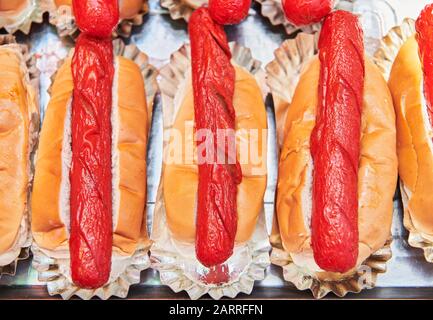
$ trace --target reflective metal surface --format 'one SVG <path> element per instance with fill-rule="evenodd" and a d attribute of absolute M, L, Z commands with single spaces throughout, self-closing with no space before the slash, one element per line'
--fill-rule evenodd
<path fill-rule="evenodd" d="M 433 265 L 425 262 L 422 251 L 408 246 L 407 233 L 402 225 L 402 210 L 399 193 L 394 202 L 394 218 L 392 230 L 393 240 L 392 245 L 393 257 L 389 263 L 387 272 L 378 277 L 377 288 L 358 294 L 348 294 L 348 298 L 433 297 Z M 162 9 L 157 0 L 150 0 L 150 14 L 145 17 L 143 25 L 133 29 L 132 37 L 125 42 L 132 41 L 150 57 L 150 62 L 158 68 L 167 63 L 172 52 L 176 51 L 184 42 L 188 42 L 187 24 L 182 20 L 172 22 L 167 11 Z M 431 1 L 419 0 L 359 0 L 355 1 L 341 0 L 338 7 L 358 13 L 364 26 L 368 53 L 374 52 L 379 39 L 392 27 L 400 22 L 406 17 L 416 17 L 424 5 Z M 282 26 L 271 26 L 268 20 L 260 15 L 260 6 L 255 2 L 247 19 L 239 25 L 226 28 L 229 40 L 238 42 L 251 49 L 253 57 L 263 63 L 263 67 L 273 59 L 273 51 L 288 37 Z M 41 108 L 45 109 L 49 97 L 47 90 L 50 84 L 50 77 L 56 68 L 58 60 L 64 57 L 73 45 L 71 40 L 60 40 L 53 26 L 49 25 L 46 16 L 44 24 L 33 26 L 30 36 L 18 35 L 18 41 L 30 44 L 32 50 L 38 57 L 38 66 L 41 70 Z M 160 174 L 162 157 L 162 116 L 160 95 L 156 96 L 148 158 L 148 226 L 151 227 L 152 216 Z M 29 259 L 20 263 L 15 277 L 3 276 L 0 280 L 0 298 L 48 298 L 45 286 L 38 282 L 36 272 L 32 267 Z M 300 292 L 282 280 L 280 267 L 271 266 L 268 270 L 265 280 L 257 283 L 250 298 L 310 298 L 309 292 Z M 175 294 L 165 287 L 161 286 L 157 272 L 153 270 L 147 270 L 142 273 L 142 282 L 130 289 L 130 298 L 188 298 L 185 293 Z M 269 230 L 274 208 L 274 192 L 277 176 L 277 160 L 274 131 L 270 130 L 269 153 L 269 187 L 265 196 L 265 208 Z M 266 101 L 270 129 L 275 128 L 272 100 L 268 97 Z M 238 298 L 248 298 L 245 294 Z"/>

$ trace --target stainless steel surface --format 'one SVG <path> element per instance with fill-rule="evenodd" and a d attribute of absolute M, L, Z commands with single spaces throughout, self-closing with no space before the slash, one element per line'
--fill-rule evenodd
<path fill-rule="evenodd" d="M 402 210 L 399 193 L 394 202 L 394 218 L 392 230 L 393 240 L 392 246 L 393 257 L 389 263 L 387 272 L 379 276 L 376 289 L 370 290 L 357 295 L 348 295 L 349 298 L 363 297 L 372 298 L 403 297 L 433 297 L 433 265 L 425 262 L 422 251 L 408 246 L 407 233 L 402 225 Z M 167 12 L 161 8 L 157 0 L 151 0 L 150 14 L 146 16 L 142 26 L 134 28 L 131 39 L 127 40 L 133 42 L 150 57 L 150 62 L 158 68 L 168 62 L 172 52 L 176 51 L 184 42 L 188 42 L 187 24 L 183 21 L 172 21 Z M 378 39 L 385 34 L 388 30 L 407 16 L 415 18 L 423 6 L 430 1 L 418 0 L 359 0 L 355 1 L 341 1 L 340 6 L 358 13 L 365 28 L 366 40 L 369 53 L 373 51 Z M 255 2 L 247 19 L 239 25 L 226 28 L 229 40 L 238 42 L 251 49 L 253 57 L 263 62 L 263 67 L 273 59 L 273 52 L 287 36 L 282 26 L 275 27 L 259 14 L 261 8 Z M 71 40 L 60 40 L 55 30 L 45 19 L 44 25 L 33 25 L 30 36 L 18 35 L 18 41 L 30 43 L 32 52 L 38 55 L 38 65 L 41 70 L 41 106 L 44 111 L 49 98 L 47 91 L 50 84 L 50 78 L 56 67 L 57 61 L 66 56 L 68 51 L 73 45 Z M 161 167 L 162 155 L 162 117 L 160 95 L 156 96 L 148 158 L 148 225 L 150 229 Z M 37 280 L 37 273 L 30 265 L 30 260 L 20 262 L 16 277 L 4 276 L 0 279 L 0 298 L 29 297 L 48 297 L 44 285 Z M 251 298 L 307 298 L 312 296 L 308 293 L 298 291 L 283 281 L 280 268 L 272 265 L 268 270 L 265 280 L 257 283 Z M 166 288 L 161 287 L 157 272 L 153 270 L 147 270 L 142 273 L 142 283 L 132 287 L 130 291 L 130 297 L 139 298 L 153 297 L 176 298 L 186 298 L 186 294 L 175 294 Z M 277 159 L 275 141 L 275 132 L 271 130 L 269 142 L 269 175 L 270 185 L 265 196 L 265 208 L 269 229 L 273 211 L 274 192 L 277 176 Z M 266 102 L 270 129 L 275 129 L 272 101 L 268 95 Z"/>

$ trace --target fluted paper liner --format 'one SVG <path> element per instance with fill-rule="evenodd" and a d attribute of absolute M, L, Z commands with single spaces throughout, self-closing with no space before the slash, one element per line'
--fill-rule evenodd
<path fill-rule="evenodd" d="M 374 59 L 375 63 L 377 64 L 385 78 L 388 80 L 394 60 L 396 58 L 401 47 L 409 38 L 415 34 L 415 20 L 407 18 L 403 21 L 402 25 L 394 27 L 390 31 L 382 40 L 379 48 L 375 54 Z M 408 243 L 413 247 L 422 249 L 424 253 L 425 258 L 428 262 L 433 263 L 433 242 L 431 238 L 416 230 L 411 220 L 408 205 L 408 192 L 405 188 L 401 180 L 400 181 L 400 188 L 404 210 L 404 226 L 409 232 Z"/>
<path fill-rule="evenodd" d="M 109 281 L 102 287 L 95 289 L 86 289 L 80 288 L 73 284 L 70 273 L 70 265 L 69 246 L 67 245 L 51 250 L 47 250 L 39 247 L 35 242 L 32 244 L 33 260 L 33 266 L 38 272 L 38 280 L 47 283 L 48 292 L 51 296 L 59 294 L 64 299 L 68 299 L 75 295 L 83 299 L 90 299 L 93 297 L 98 297 L 105 300 L 113 296 L 124 298 L 127 296 L 130 285 L 140 283 L 140 272 L 150 267 L 150 262 L 148 254 L 150 246 L 150 240 L 145 240 L 138 244 L 136 251 L 131 255 L 125 255 L 120 253 L 113 247 L 112 268 Z M 158 88 L 156 80 L 158 74 L 156 69 L 148 63 L 148 59 L 147 55 L 143 53 L 134 45 L 125 45 L 121 39 L 117 39 L 113 41 L 114 53 L 117 56 L 122 56 L 132 60 L 140 67 L 144 82 L 148 112 L 149 128 L 151 121 L 154 97 Z M 58 63 L 59 67 L 65 61 L 63 60 Z M 55 77 L 55 73 L 51 79 L 52 84 Z M 48 92 L 51 93 L 51 86 Z"/>
<path fill-rule="evenodd" d="M 0 17 L 0 29 L 4 28 L 8 33 L 12 34 L 19 30 L 25 34 L 29 34 L 31 28 L 32 22 L 39 23 L 43 23 L 43 14 L 44 12 L 39 4 L 39 0 L 29 0 L 29 4 L 15 15 L 9 15 L 4 17 Z"/>
<path fill-rule="evenodd" d="M 233 298 L 240 292 L 251 294 L 255 281 L 264 279 L 265 270 L 270 263 L 269 258 L 270 246 L 265 224 L 264 209 L 260 212 L 258 221 L 251 239 L 247 243 L 235 245 L 234 253 L 230 259 L 223 264 L 223 268 L 227 267 L 238 271 L 229 281 L 218 284 L 205 283 L 199 276 L 213 271 L 201 265 L 195 257 L 195 243 L 185 243 L 179 244 L 172 236 L 167 226 L 163 192 L 164 186 L 160 183 L 158 190 L 153 222 L 152 235 L 153 244 L 151 250 L 152 267 L 159 271 L 161 282 L 176 292 L 184 290 L 188 293 L 191 299 L 197 299 L 208 293 L 214 299 L 219 299 L 224 296 Z M 161 75 L 160 87 L 163 105 L 164 131 L 170 130 L 176 116 L 174 101 L 176 93 L 186 81 L 187 75 L 190 71 L 190 45 L 185 45 L 172 55 L 170 63 L 160 71 Z M 260 63 L 252 58 L 250 50 L 231 42 L 232 61 L 244 68 L 254 75 L 265 97 L 267 90 L 264 81 L 264 72 L 260 67 Z M 188 265 L 195 271 L 199 268 L 203 273 L 198 276 L 192 276 Z"/>
<path fill-rule="evenodd" d="M 272 263 L 282 267 L 284 279 L 294 285 L 299 290 L 310 290 L 315 298 L 321 298 L 332 292 L 341 298 L 351 291 L 357 293 L 364 289 L 368 289 L 375 286 L 377 275 L 386 271 L 386 263 L 392 256 L 390 245 L 390 240 L 380 249 L 371 255 L 360 265 L 353 270 L 345 274 L 326 272 L 313 272 L 298 266 L 294 263 L 289 253 L 283 249 L 278 228 L 278 222 L 274 215 L 274 223 L 271 238 L 272 249 L 271 258 Z M 310 61 L 318 52 L 317 41 L 319 36 L 303 33 L 299 33 L 295 39 L 286 40 L 275 52 L 275 59 L 266 66 L 267 76 L 267 82 L 273 98 L 276 116 L 278 143 L 281 148 L 284 135 L 284 126 L 287 112 L 301 75 Z"/>
<path fill-rule="evenodd" d="M 276 121 L 278 146 L 281 147 L 284 135 L 284 127 L 288 108 L 293 96 L 301 75 L 305 67 L 311 59 L 318 51 L 318 34 L 313 35 L 305 33 L 299 33 L 296 38 L 284 41 L 279 48 L 274 51 L 275 59 L 266 66 L 267 78 L 267 83 L 271 92 L 274 104 Z"/>
<path fill-rule="evenodd" d="M 62 5 L 57 7 L 53 0 L 40 0 L 41 4 L 40 4 L 42 12 L 49 12 L 49 22 L 56 27 L 58 34 L 62 37 L 68 36 L 75 38 L 79 35 L 79 30 L 75 24 L 75 20 L 70 5 Z M 114 36 L 128 37 L 131 35 L 132 27 L 140 25 L 143 23 L 143 16 L 149 12 L 148 0 L 143 1 L 143 5 L 139 13 L 131 18 L 121 20 L 114 32 Z"/>
<path fill-rule="evenodd" d="M 31 244 L 30 221 L 30 193 L 34 170 L 32 161 L 35 147 L 37 143 L 37 138 L 39 127 L 39 112 L 38 101 L 39 73 L 36 67 L 36 60 L 34 56 L 30 54 L 27 46 L 22 44 L 17 44 L 13 35 L 0 35 L 0 46 L 6 46 L 21 56 L 21 68 L 24 72 L 24 77 L 23 82 L 26 87 L 28 104 L 33 104 L 29 110 L 31 112 L 30 121 L 29 147 L 28 156 L 30 159 L 28 171 L 29 173 L 29 179 L 27 193 L 27 204 L 15 242 L 11 248 L 6 252 L 0 255 L 0 259 L 3 263 L 0 261 L 0 274 L 15 275 L 17 264 L 19 260 L 27 259 L 29 256 L 29 248 Z"/>
<path fill-rule="evenodd" d="M 415 34 L 415 20 L 407 18 L 403 21 L 402 25 L 392 28 L 389 32 L 381 41 L 380 45 L 378 49 L 374 55 L 374 61 L 381 71 L 386 80 L 388 81 L 392 66 L 397 55 L 401 47 L 409 38 Z"/>

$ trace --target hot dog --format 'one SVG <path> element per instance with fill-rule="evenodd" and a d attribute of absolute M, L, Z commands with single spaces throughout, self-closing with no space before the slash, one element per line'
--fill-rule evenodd
<path fill-rule="evenodd" d="M 319 57 L 314 57 L 302 74 L 288 111 L 284 130 L 285 134 L 280 157 L 276 207 L 279 230 L 284 250 L 289 253 L 295 265 L 320 279 L 340 279 L 349 275 L 374 252 L 383 247 L 390 234 L 394 193 L 397 177 L 395 118 L 390 94 L 385 81 L 378 70 L 363 53 L 362 30 L 356 17 L 349 12 L 335 11 L 325 18 L 319 42 Z"/>
<path fill-rule="evenodd" d="M 93 1 L 86 0 L 82 1 L 72 1 L 76 22 L 81 32 L 90 36 L 101 38 L 106 38 L 110 37 L 111 33 L 118 22 L 119 18 L 119 14 L 118 1 L 93 0 Z"/>
<path fill-rule="evenodd" d="M 146 228 L 143 224 L 146 196 L 146 161 L 147 135 L 148 131 L 146 97 L 144 90 L 143 78 L 138 67 L 134 62 L 122 57 L 115 57 L 115 77 L 113 85 L 113 108 L 116 112 L 111 119 L 113 131 L 113 160 L 113 173 L 113 213 L 113 254 L 124 256 L 131 255 L 139 243 L 147 240 Z M 45 250 L 54 253 L 68 247 L 70 223 L 69 211 L 69 169 L 72 155 L 69 146 L 71 127 L 71 102 L 74 85 L 72 79 L 71 60 L 69 57 L 59 69 L 52 87 L 50 101 L 46 111 L 39 141 L 39 146 L 35 161 L 35 175 L 32 196 L 32 229 L 35 243 Z M 128 97 L 135 96 L 133 101 Z"/>
<path fill-rule="evenodd" d="M 230 257 L 236 244 L 243 244 L 249 241 L 255 229 L 259 215 L 263 207 L 263 197 L 266 187 L 266 143 L 263 145 L 263 132 L 266 128 L 266 114 L 260 89 L 254 77 L 243 68 L 230 62 L 231 54 L 223 29 L 211 19 L 207 7 L 195 10 L 189 22 L 189 29 L 191 40 L 191 75 L 187 75 L 185 83 L 181 84 L 174 100 L 177 113 L 171 129 L 182 133 L 185 150 L 194 149 L 194 160 L 191 164 L 186 154 L 178 164 L 165 161 L 162 175 L 163 199 L 168 226 L 172 236 L 177 242 L 195 247 L 197 259 L 204 265 L 210 267 L 223 263 Z M 246 134 L 240 134 L 236 140 L 236 159 L 227 155 L 227 149 L 223 149 L 224 159 L 231 158 L 229 162 L 219 163 L 214 160 L 200 163 L 199 146 L 203 140 L 195 140 L 193 133 L 187 130 L 186 124 L 193 121 L 196 132 L 200 129 L 209 129 L 213 136 L 218 129 L 236 130 L 240 132 L 254 128 L 258 130 L 258 139 L 250 140 Z M 242 141 L 247 143 L 250 150 L 254 150 L 263 162 L 256 164 L 251 162 L 239 163 L 240 145 Z M 180 147 L 178 141 L 174 140 L 167 145 L 166 150 L 175 150 Z M 255 173 L 254 168 L 263 166 L 263 170 Z"/>
<path fill-rule="evenodd" d="M 131 256 L 140 244 L 148 238 L 144 221 L 146 194 L 146 170 L 147 114 L 143 78 L 139 68 L 135 63 L 123 58 L 113 56 L 113 46 L 111 40 L 111 31 L 116 23 L 110 13 L 101 8 L 104 13 L 97 19 L 108 19 L 95 29 L 82 16 L 78 25 L 83 22 L 99 39 L 84 32 L 79 36 L 73 57 L 67 60 L 58 73 L 52 89 L 52 93 L 41 133 L 39 150 L 36 161 L 36 170 L 32 201 L 33 217 L 32 226 L 35 243 L 52 256 L 68 247 L 71 277 L 76 287 L 94 289 L 102 286 L 110 281 L 112 257 Z M 107 8 L 116 8 L 115 0 Z M 87 14 L 76 9 L 76 15 Z M 105 25 L 109 29 L 100 29 Z"/>
<path fill-rule="evenodd" d="M 192 14 L 189 24 L 189 30 L 191 42 L 192 78 L 194 96 L 195 130 L 205 129 L 212 130 L 214 148 L 217 150 L 217 130 L 235 129 L 235 111 L 233 107 L 235 72 L 230 62 L 231 55 L 225 33 L 222 27 L 213 22 L 207 9 L 201 8 Z M 242 173 L 238 161 L 234 164 L 217 164 L 216 159 L 209 163 L 199 164 L 198 169 L 199 174 L 197 208 L 196 254 L 199 261 L 206 266 L 213 266 L 223 262 L 232 255 L 237 226 L 237 214 L 236 209 L 237 185 L 242 181 Z M 224 159 L 228 159 L 227 150 Z M 198 145 L 204 141 L 197 141 Z"/>
<path fill-rule="evenodd" d="M 110 273 L 111 263 L 112 231 L 112 205 L 111 138 L 112 134 L 111 121 L 112 91 L 114 73 L 113 56 L 113 48 L 111 38 L 111 34 L 118 21 L 118 5 L 116 0 L 110 1 L 72 1 L 78 27 L 82 32 L 77 40 L 71 67 L 72 71 L 74 87 L 72 105 L 71 145 L 72 159 L 70 175 L 71 190 L 70 207 L 70 216 L 71 220 L 70 243 L 72 279 L 79 286 L 85 288 L 97 288 L 107 282 Z"/>
<path fill-rule="evenodd" d="M 209 0 L 209 11 L 210 15 L 214 21 L 218 23 L 223 25 L 230 24 L 237 24 L 246 18 L 248 12 L 251 5 L 251 0 Z"/>
<path fill-rule="evenodd" d="M 364 57 L 363 34 L 356 17 L 343 11 L 339 11 L 324 21 L 319 42 L 320 75 L 319 86 L 319 102 L 316 113 L 316 124 L 311 136 L 311 154 L 314 165 L 313 174 L 313 206 L 311 226 L 312 230 L 312 246 L 315 260 L 322 269 L 335 272 L 344 272 L 353 268 L 356 263 L 358 252 L 358 171 L 359 164 L 362 102 L 364 86 Z M 344 64 L 336 63 L 344 60 Z"/>
<path fill-rule="evenodd" d="M 409 244 L 418 247 L 426 247 L 426 243 L 433 242 L 433 219 L 431 213 L 431 207 L 433 203 L 431 195 L 431 183 L 433 179 L 432 167 L 433 163 L 432 148 L 432 117 L 433 113 L 432 104 L 432 55 L 431 51 L 433 40 L 433 35 L 431 29 L 433 25 L 433 5 L 427 5 L 416 21 L 416 33 L 404 42 L 399 50 L 392 67 L 389 79 L 389 86 L 393 97 L 397 118 L 397 135 L 398 139 L 397 148 L 399 163 L 399 172 L 404 209 L 405 213 L 404 220 L 404 225 L 410 232 Z M 426 260 L 432 261 L 431 255 L 425 250 Z"/>
<path fill-rule="evenodd" d="M 31 85 L 25 57 L 20 46 L 14 43 L 0 44 L 0 146 L 3 151 L 0 157 L 0 195 L 2 200 L 0 204 L 0 268 L 11 263 L 19 256 L 22 247 L 29 246 L 28 227 L 29 216 L 28 197 L 28 189 L 31 182 L 31 166 L 30 155 L 34 148 L 38 126 L 39 112 L 37 102 L 37 96 L 35 88 Z M 2 36 L 2 43 L 6 36 Z"/>
<path fill-rule="evenodd" d="M 334 0 L 282 0 L 282 5 L 285 16 L 287 20 L 295 25 L 300 26 L 307 25 L 321 21 L 326 15 L 330 13 L 333 8 L 334 4 Z"/>

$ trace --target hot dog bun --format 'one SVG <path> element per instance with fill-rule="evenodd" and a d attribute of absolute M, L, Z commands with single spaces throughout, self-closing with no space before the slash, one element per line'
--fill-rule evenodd
<path fill-rule="evenodd" d="M 120 19 L 129 19 L 133 17 L 137 14 L 139 13 L 143 6 L 144 0 L 119 0 L 119 7 Z M 64 5 L 71 6 L 72 9 L 72 0 L 54 0 L 55 3 L 57 7 Z"/>
<path fill-rule="evenodd" d="M 27 72 L 23 56 L 16 45 L 2 45 L 0 49 L 0 145 L 1 151 L 0 160 L 0 266 L 12 262 L 18 255 L 21 249 L 20 242 L 27 239 L 20 239 L 20 235 L 26 237 L 28 227 L 25 221 L 28 210 L 28 189 L 30 181 L 30 156 L 33 146 L 34 136 L 37 130 L 32 123 L 34 117 L 38 119 L 38 110 L 36 100 L 36 93 L 34 89 L 29 83 Z"/>
<path fill-rule="evenodd" d="M 119 2 L 120 18 L 123 19 L 128 19 L 133 17 L 138 13 L 139 13 L 143 6 L 143 0 L 120 0 Z"/>
<path fill-rule="evenodd" d="M 238 187 L 237 206 L 238 222 L 237 227 L 236 242 L 244 242 L 249 240 L 255 228 L 257 220 L 263 206 L 263 198 L 267 183 L 266 160 L 266 139 L 262 149 L 262 130 L 267 128 L 266 112 L 260 89 L 254 77 L 241 67 L 235 66 L 236 75 L 233 105 L 236 113 L 236 130 L 245 129 L 258 129 L 258 139 L 248 145 L 251 150 L 258 150 L 259 159 L 263 161 L 255 166 L 250 160 L 247 164 L 241 164 L 243 176 L 241 183 Z M 176 240 L 191 243 L 195 242 L 195 226 L 196 204 L 198 181 L 198 171 L 196 162 L 192 163 L 192 159 L 185 159 L 188 161 L 175 164 L 165 163 L 163 173 L 163 194 L 168 225 L 173 236 Z M 180 132 L 186 145 L 183 149 L 195 149 L 195 142 L 192 135 L 193 131 L 186 129 L 185 123 L 189 122 L 192 128 L 194 117 L 193 90 L 191 82 L 191 75 L 188 75 L 183 89 L 178 91 L 175 101 L 175 108 L 177 115 L 172 128 Z M 177 141 L 171 140 L 167 150 L 175 150 Z M 246 135 L 241 135 L 241 139 L 237 139 L 237 150 L 239 159 L 239 140 L 247 141 Z M 189 156 L 184 154 L 183 159 Z"/>
<path fill-rule="evenodd" d="M 30 1 L 28 0 L 0 0 L 0 12 L 6 12 L 6 11 L 10 13 L 20 12 L 22 10 L 28 5 Z"/>
<path fill-rule="evenodd" d="M 117 139 L 116 155 L 113 159 L 113 221 L 114 225 L 113 244 L 114 250 L 122 254 L 130 254 L 134 252 L 138 243 L 147 239 L 145 219 L 146 189 L 146 156 L 148 128 L 146 98 L 143 80 L 139 67 L 133 62 L 122 57 L 116 57 L 116 71 L 113 87 L 113 114 L 112 119 L 113 139 Z M 51 99 L 47 109 L 40 137 L 39 148 L 36 159 L 36 169 L 32 200 L 32 229 L 34 238 L 39 247 L 51 250 L 67 245 L 68 239 L 69 218 L 68 185 L 65 179 L 69 179 L 69 170 L 64 169 L 71 156 L 66 147 L 65 139 L 70 133 L 70 116 L 69 112 L 73 87 L 71 68 L 71 62 L 69 58 L 59 69 L 51 90 Z"/>
<path fill-rule="evenodd" d="M 395 60 L 390 74 L 389 85 L 393 98 L 396 112 L 398 140 L 397 149 L 399 161 L 399 173 L 401 180 L 401 188 L 405 212 L 404 225 L 408 230 L 416 232 L 429 241 L 433 241 L 433 218 L 431 211 L 433 200 L 431 196 L 433 189 L 432 183 L 433 177 L 432 129 L 428 117 L 423 90 L 423 76 L 422 67 L 418 53 L 418 43 L 413 35 L 402 46 Z"/>
<path fill-rule="evenodd" d="M 390 235 L 393 207 L 393 199 L 397 178 L 396 138 L 395 119 L 391 96 L 386 83 L 379 71 L 370 60 L 366 59 L 364 93 L 361 126 L 360 164 L 358 172 L 358 184 L 359 206 L 358 218 L 359 238 L 359 253 L 357 263 L 359 265 L 374 252 L 383 246 Z M 310 150 L 310 137 L 315 124 L 318 101 L 318 90 L 311 88 L 318 88 L 320 68 L 320 61 L 315 56 L 303 73 L 297 87 L 288 111 L 284 131 L 285 135 L 280 158 L 276 208 L 279 228 L 284 249 L 291 254 L 295 264 L 315 272 L 320 277 L 331 279 L 336 275 L 332 273 L 324 272 L 315 264 L 310 243 L 311 239 L 310 224 L 312 205 L 312 174 L 313 166 Z"/>

